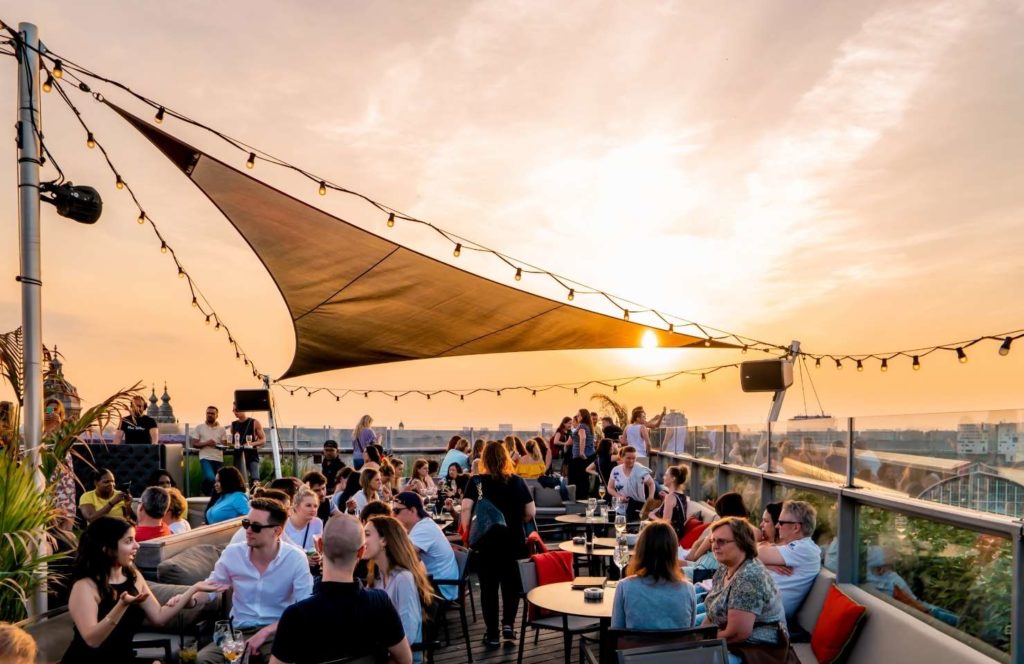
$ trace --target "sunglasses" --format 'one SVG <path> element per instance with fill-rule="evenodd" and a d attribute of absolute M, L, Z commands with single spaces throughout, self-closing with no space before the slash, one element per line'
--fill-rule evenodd
<path fill-rule="evenodd" d="M 247 530 L 252 529 L 254 533 L 259 534 L 265 529 L 278 527 L 273 524 L 262 524 L 253 522 L 248 519 L 243 519 L 241 522 L 241 527 Z"/>

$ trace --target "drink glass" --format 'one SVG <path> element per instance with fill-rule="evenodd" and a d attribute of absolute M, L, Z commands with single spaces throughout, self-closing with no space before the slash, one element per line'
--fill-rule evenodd
<path fill-rule="evenodd" d="M 236 433 L 233 436 L 233 444 L 235 449 L 239 449 L 240 447 L 240 434 Z"/>
<path fill-rule="evenodd" d="M 240 638 L 237 639 L 232 637 L 224 641 L 221 645 L 221 649 L 225 659 L 229 662 L 233 662 L 239 659 L 244 652 L 245 644 Z"/>
<path fill-rule="evenodd" d="M 597 507 L 597 500 L 594 498 L 588 498 L 586 506 L 586 514 L 588 518 L 593 517 Z"/>
<path fill-rule="evenodd" d="M 614 525 L 616 532 L 620 535 L 624 534 L 626 529 L 626 515 L 619 513 L 621 514 L 616 514 Z"/>
<path fill-rule="evenodd" d="M 230 621 L 222 620 L 215 623 L 213 638 L 214 643 L 219 647 L 226 641 L 233 637 L 232 627 Z"/>
<path fill-rule="evenodd" d="M 253 440 L 253 436 L 251 435 L 246 435 L 245 438 L 245 443 L 247 447 L 252 445 Z"/>
<path fill-rule="evenodd" d="M 628 546 L 621 544 L 617 544 L 613 554 L 613 561 L 619 571 L 619 576 L 620 581 L 623 577 L 623 569 L 627 566 L 629 559 L 629 551 Z"/>
<path fill-rule="evenodd" d="M 603 483 L 598 485 L 598 494 L 601 501 L 604 501 L 606 494 L 606 488 L 604 484 Z"/>
<path fill-rule="evenodd" d="M 179 653 L 179 660 L 180 664 L 196 664 L 198 653 L 196 645 L 191 644 L 183 647 Z"/>

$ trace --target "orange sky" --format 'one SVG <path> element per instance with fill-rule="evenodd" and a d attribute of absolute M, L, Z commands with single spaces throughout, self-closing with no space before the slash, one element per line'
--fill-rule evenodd
<path fill-rule="evenodd" d="M 526 261 L 663 311 L 776 343 L 799 339 L 809 352 L 865 353 L 934 344 L 1024 327 L 1023 125 L 1024 6 L 1019 2 L 710 3 L 325 3 L 223 2 L 137 3 L 0 0 L 0 18 L 35 21 L 50 47 L 147 95 L 317 173 Z M 94 228 L 72 224 L 44 206 L 44 337 L 65 354 L 70 378 L 90 401 L 136 381 L 168 383 L 180 419 L 196 421 L 208 402 L 228 408 L 232 389 L 253 384 L 222 337 L 204 326 L 170 260 L 135 222 L 135 211 L 55 94 L 43 99 L 46 141 L 73 182 L 97 186 L 105 200 L 104 216 Z M 286 309 L 260 263 L 208 201 L 138 134 L 86 97 L 75 95 L 76 103 L 213 304 L 260 366 L 275 376 L 288 366 L 294 342 Z M 973 348 L 967 366 L 948 355 L 931 356 L 920 373 L 895 360 L 889 372 L 821 369 L 812 374 L 825 409 L 836 416 L 1021 408 L 1023 341 L 1005 358 L 990 343 Z M 306 377 L 305 384 L 365 388 L 466 388 L 610 378 L 731 362 L 741 356 L 723 351 L 610 350 L 451 359 L 366 368 Z M 381 423 L 421 427 L 553 422 L 586 400 L 552 393 L 468 399 L 329 399 L 278 396 L 282 424 L 350 426 L 367 410 Z M 756 422 L 766 415 L 768 396 L 741 394 L 735 371 L 676 380 L 659 389 L 627 387 L 617 393 L 625 403 L 684 410 L 693 422 Z M 364 227 L 448 261 L 452 249 L 429 231 L 384 227 L 382 215 L 260 165 L 252 174 Z M 0 249 L 0 274 L 17 274 L 15 162 L 0 159 L 0 204 L 10 222 Z M 0 59 L 1 125 L 14 125 L 15 65 Z M 245 157 L 174 121 L 166 129 L 241 167 Z M 18 286 L 10 277 L 0 282 L 0 329 L 19 325 Z M 459 265 L 514 283 L 498 261 L 464 262 Z M 804 412 L 799 382 L 788 396 L 784 417 Z M 526 277 L 517 287 L 545 292 L 540 282 Z M 579 297 L 575 304 L 600 309 L 600 303 Z"/>

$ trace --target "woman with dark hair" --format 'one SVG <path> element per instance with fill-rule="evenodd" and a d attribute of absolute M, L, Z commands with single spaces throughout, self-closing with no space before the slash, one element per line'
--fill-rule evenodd
<path fill-rule="evenodd" d="M 773 544 L 779 540 L 778 523 L 781 516 L 783 501 L 768 504 L 762 516 L 762 520 L 760 524 L 758 542 L 767 542 Z"/>
<path fill-rule="evenodd" d="M 134 662 L 132 640 L 145 618 L 157 626 L 165 624 L 187 605 L 196 593 L 215 592 L 227 589 L 205 580 L 192 585 L 174 606 L 161 606 L 151 593 L 145 580 L 134 567 L 133 562 L 140 545 L 135 541 L 135 528 L 121 518 L 102 516 L 94 520 L 82 535 L 72 574 L 73 584 L 68 607 L 74 626 L 73 640 L 62 659 L 65 664 L 79 664 L 86 661 L 105 662 Z"/>
<path fill-rule="evenodd" d="M 369 502 L 376 500 L 390 502 L 384 500 L 383 484 L 382 474 L 378 471 L 364 466 L 364 470 L 360 471 L 360 476 L 359 480 L 360 488 L 346 504 L 353 509 L 353 513 L 360 511 Z"/>
<path fill-rule="evenodd" d="M 214 494 L 211 498 L 206 511 L 206 518 L 208 525 L 240 517 L 246 516 L 249 512 L 248 488 L 241 472 L 235 466 L 223 466 L 217 473 L 214 488 Z"/>
<path fill-rule="evenodd" d="M 579 411 L 579 425 L 574 436 L 570 439 L 569 484 L 576 485 L 576 498 L 586 500 L 590 495 L 590 477 L 586 470 L 596 450 L 593 424 L 589 410 L 582 407 Z"/>
<path fill-rule="evenodd" d="M 470 542 L 477 553 L 482 609 L 486 626 L 485 646 L 489 648 L 499 647 L 502 639 L 513 642 L 516 638 L 514 627 L 521 590 L 517 560 L 528 557 L 526 545 L 524 524 L 535 517 L 536 511 L 531 493 L 524 481 L 514 473 L 514 467 L 502 442 L 492 441 L 485 446 L 481 460 L 481 473 L 473 478 L 466 487 L 460 515 L 463 531 L 478 539 Z M 471 532 L 470 527 L 475 504 L 485 499 L 498 509 L 504 517 L 505 525 L 493 525 L 484 533 Z M 502 594 L 503 608 L 499 635 L 498 593 Z"/>
<path fill-rule="evenodd" d="M 717 563 L 710 551 L 710 528 L 706 528 L 686 555 L 685 560 L 693 562 L 699 561 L 701 563 L 695 567 L 703 569 L 717 569 Z M 728 492 L 720 496 L 714 503 L 716 514 L 721 518 L 729 517 L 746 518 L 748 514 L 741 495 L 735 492 Z"/>
<path fill-rule="evenodd" d="M 552 451 L 553 463 L 562 474 L 567 474 L 566 464 L 568 463 L 568 444 L 571 434 L 571 428 L 573 424 L 573 417 L 566 416 L 562 418 L 560 423 L 549 440 L 549 447 Z M 556 460 L 561 462 L 556 464 Z"/>
<path fill-rule="evenodd" d="M 599 487 L 606 487 L 613 471 L 617 464 L 616 458 L 612 455 L 614 440 L 606 437 L 599 442 L 596 447 L 596 455 L 594 460 L 586 469 L 588 473 L 598 476 Z"/>
<path fill-rule="evenodd" d="M 438 495 L 438 488 L 431 476 L 429 472 L 429 467 L 427 459 L 418 459 L 413 463 L 412 470 L 412 476 L 404 489 L 406 491 L 411 491 L 420 495 L 424 502 L 436 500 Z"/>
<path fill-rule="evenodd" d="M 157 486 L 167 489 L 172 488 L 176 488 L 176 484 L 173 478 L 166 469 L 157 469 L 152 472 L 148 478 L 146 484 L 146 488 Z"/>
<path fill-rule="evenodd" d="M 678 538 L 673 530 L 667 523 L 655 522 L 643 529 L 637 541 L 635 552 L 627 569 L 628 576 L 616 584 L 611 627 L 615 629 L 646 630 L 664 630 L 685 629 L 693 626 L 696 609 L 696 598 L 693 585 L 685 579 L 678 565 Z"/>
<path fill-rule="evenodd" d="M 688 469 L 685 465 L 669 466 L 665 472 L 663 478 L 664 485 L 668 491 L 661 506 L 650 513 L 652 518 L 661 520 L 669 524 L 677 534 L 677 539 L 682 539 L 687 519 L 688 499 L 684 492 L 688 476 Z"/>
<path fill-rule="evenodd" d="M 98 518 L 109 515 L 123 518 L 130 521 L 134 520 L 135 516 L 131 509 L 132 498 L 128 490 L 118 492 L 115 488 L 116 480 L 113 472 L 108 469 L 98 469 L 95 476 L 95 488 L 84 493 L 79 500 L 79 507 L 87 523 L 91 522 Z"/>

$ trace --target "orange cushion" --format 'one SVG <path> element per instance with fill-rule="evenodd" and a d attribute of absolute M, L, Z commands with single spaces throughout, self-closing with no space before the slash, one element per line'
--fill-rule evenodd
<path fill-rule="evenodd" d="M 828 664 L 839 661 L 844 656 L 844 652 L 850 647 L 864 619 L 866 608 L 850 599 L 834 584 L 829 591 L 811 637 L 811 648 L 815 656 L 821 664 Z"/>
<path fill-rule="evenodd" d="M 690 517 L 687 521 L 684 527 L 684 533 L 679 544 L 684 549 L 690 549 L 702 533 L 711 524 L 705 524 L 695 517 Z"/>

